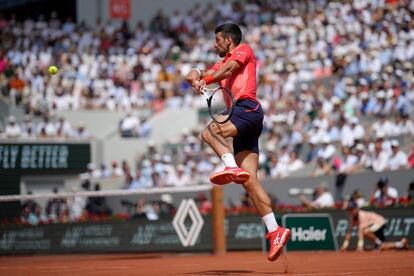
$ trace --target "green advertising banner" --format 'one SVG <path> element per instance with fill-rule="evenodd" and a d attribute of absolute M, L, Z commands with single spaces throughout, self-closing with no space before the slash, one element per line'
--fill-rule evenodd
<path fill-rule="evenodd" d="M 0 195 L 9 195 L 20 194 L 20 182 L 22 176 L 29 175 L 33 176 L 38 175 L 60 175 L 77 174 L 86 171 L 87 165 L 91 159 L 91 146 L 89 142 L 82 142 L 60 143 L 56 142 L 26 143 L 25 142 L 7 143 L 0 142 Z M 0 205 L 0 219 L 5 218 L 12 218 L 20 215 L 20 202 L 2 202 Z"/>
<path fill-rule="evenodd" d="M 25 172 L 34 174 L 39 173 L 67 173 L 70 171 L 74 171 L 79 172 L 85 170 L 87 165 L 90 161 L 90 143 L 4 143 L 0 143 L 0 170 L 2 173 L 13 172 L 17 172 L 21 173 Z"/>
<path fill-rule="evenodd" d="M 291 231 L 291 235 L 290 240 L 286 247 L 286 251 L 313 250 L 338 250 L 337 241 L 334 235 L 334 230 L 331 216 L 328 214 L 287 214 L 282 217 L 282 221 L 283 227 L 288 227 Z"/>

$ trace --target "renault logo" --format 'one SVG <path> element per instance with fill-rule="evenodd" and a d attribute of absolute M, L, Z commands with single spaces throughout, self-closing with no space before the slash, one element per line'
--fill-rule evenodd
<path fill-rule="evenodd" d="M 202 228 L 204 221 L 198 210 L 198 209 L 193 199 L 184 199 L 181 203 L 175 216 L 173 220 L 173 225 L 183 246 L 187 247 L 188 246 L 193 246 L 196 242 L 198 238 Z M 190 229 L 188 230 L 184 223 L 187 216 L 189 216 L 192 222 Z"/>

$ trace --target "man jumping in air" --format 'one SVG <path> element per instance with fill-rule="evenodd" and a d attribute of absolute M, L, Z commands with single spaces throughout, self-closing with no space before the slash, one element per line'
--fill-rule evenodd
<path fill-rule="evenodd" d="M 210 175 L 210 181 L 215 184 L 222 185 L 234 182 L 242 185 L 249 195 L 267 227 L 268 232 L 265 237 L 270 240 L 270 249 L 268 260 L 273 261 L 277 259 L 281 253 L 283 246 L 287 244 L 290 236 L 290 230 L 278 226 L 271 205 L 270 199 L 257 177 L 259 153 L 258 141 L 263 127 L 263 111 L 256 97 L 256 58 L 250 46 L 241 42 L 242 38 L 242 32 L 236 24 L 229 23 L 218 26 L 215 31 L 215 40 L 214 47 L 222 59 L 205 72 L 195 68 L 189 72 L 186 79 L 198 92 L 202 93 L 202 88 L 210 84 L 218 82 L 221 86 L 231 90 L 237 103 L 230 120 L 223 124 L 212 122 L 202 132 L 202 138 L 221 158 L 225 165 L 225 170 Z M 233 154 L 226 138 L 233 137 Z"/>

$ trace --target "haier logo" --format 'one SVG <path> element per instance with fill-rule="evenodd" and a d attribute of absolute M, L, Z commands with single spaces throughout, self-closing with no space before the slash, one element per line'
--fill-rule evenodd
<path fill-rule="evenodd" d="M 307 229 L 303 229 L 302 227 L 297 227 L 299 228 L 293 227 L 291 229 L 291 239 L 293 242 L 298 241 L 306 241 L 304 242 L 311 241 L 325 241 L 326 237 L 327 230 L 326 229 L 320 230 L 321 229 L 316 229 L 312 226 Z"/>

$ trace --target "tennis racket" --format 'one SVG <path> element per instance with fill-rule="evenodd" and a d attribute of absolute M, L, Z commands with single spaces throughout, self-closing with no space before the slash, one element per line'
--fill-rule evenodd
<path fill-rule="evenodd" d="M 235 100 L 233 94 L 229 89 L 220 86 L 215 88 L 207 88 L 203 87 L 202 90 L 204 96 L 205 96 L 208 106 L 208 110 L 211 117 L 215 122 L 221 124 L 225 123 L 230 120 L 232 114 L 234 110 Z"/>

